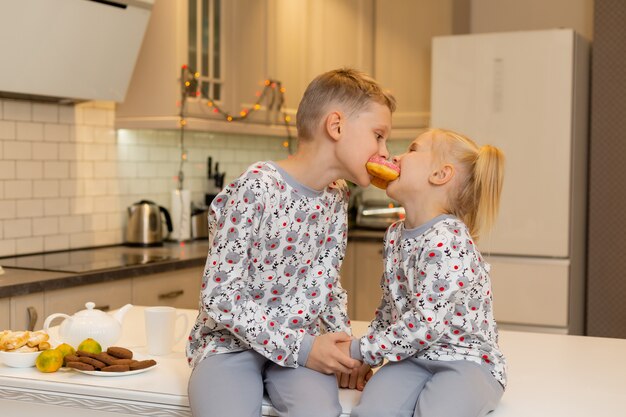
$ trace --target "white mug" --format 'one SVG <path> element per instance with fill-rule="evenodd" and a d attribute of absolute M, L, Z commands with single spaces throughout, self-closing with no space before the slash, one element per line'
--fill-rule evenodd
<path fill-rule="evenodd" d="M 147 348 L 148 354 L 155 355 L 166 355 L 170 353 L 173 347 L 185 334 L 188 330 L 188 321 L 187 316 L 183 313 L 177 313 L 176 309 L 172 307 L 162 306 L 148 307 L 144 309 Z M 176 322 L 182 317 L 184 323 L 179 333 L 175 335 Z"/>

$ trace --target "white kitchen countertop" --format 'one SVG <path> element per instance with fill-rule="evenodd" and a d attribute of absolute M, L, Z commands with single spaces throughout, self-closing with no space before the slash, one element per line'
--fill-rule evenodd
<path fill-rule="evenodd" d="M 500 405 L 490 417 L 562 416 L 622 416 L 626 407 L 626 398 L 623 394 L 623 379 L 626 374 L 626 362 L 622 359 L 626 351 L 626 340 L 577 336 L 501 331 L 501 347 L 509 361 L 509 385 Z M 190 416 L 187 394 L 187 382 L 191 371 L 184 360 L 184 340 L 178 344 L 170 355 L 155 358 L 159 364 L 155 369 L 141 374 L 106 378 L 81 374 L 70 370 L 49 374 L 40 373 L 35 368 L 15 369 L 0 365 L 0 408 L 6 416 L 30 416 L 37 412 L 45 412 L 47 416 L 79 417 L 85 415 L 85 408 L 89 408 L 90 417 L 137 415 L 164 416 Z M 121 340 L 115 344 L 128 347 L 140 355 L 145 355 L 145 336 L 142 307 L 134 307 L 126 314 Z M 360 394 L 351 390 L 342 390 L 340 395 L 346 417 Z M 367 323 L 353 322 L 354 334 L 363 334 Z M 193 310 L 184 310 L 192 323 L 197 313 Z M 263 415 L 276 415 L 266 403 Z"/>

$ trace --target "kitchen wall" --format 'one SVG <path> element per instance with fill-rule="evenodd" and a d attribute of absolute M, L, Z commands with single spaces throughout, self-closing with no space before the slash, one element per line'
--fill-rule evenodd
<path fill-rule="evenodd" d="M 90 102 L 73 106 L 0 99 L 0 256 L 122 243 L 127 205 L 145 197 L 169 208 L 171 190 L 175 188 L 180 154 L 178 131 L 126 130 L 114 131 L 114 103 Z M 208 183 L 206 179 L 206 160 L 209 155 L 220 162 L 220 170 L 227 173 L 226 180 L 232 179 L 244 170 L 247 165 L 257 160 L 285 158 L 286 154 L 281 138 L 192 132 L 185 132 L 185 145 L 189 159 L 184 165 L 185 187 L 192 190 L 192 201 L 201 203 Z"/>

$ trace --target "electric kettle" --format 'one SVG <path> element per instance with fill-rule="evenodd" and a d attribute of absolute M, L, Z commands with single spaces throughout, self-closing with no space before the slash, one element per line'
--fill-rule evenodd
<path fill-rule="evenodd" d="M 164 237 L 161 213 L 165 219 L 167 227 L 167 234 L 171 233 L 173 229 L 171 218 L 167 209 L 149 200 L 141 200 L 128 207 L 128 221 L 126 231 L 126 244 L 130 246 L 162 246 Z"/>

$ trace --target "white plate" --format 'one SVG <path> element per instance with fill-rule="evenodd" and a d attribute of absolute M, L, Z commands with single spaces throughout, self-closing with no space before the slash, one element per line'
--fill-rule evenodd
<path fill-rule="evenodd" d="M 73 368 L 68 368 L 73 370 L 84 374 L 97 376 L 104 377 L 111 377 L 128 376 L 137 374 L 149 371 L 155 369 L 158 365 L 158 363 L 150 367 L 136 370 L 121 372 L 117 372 L 95 371 L 90 371 L 80 370 Z"/>

